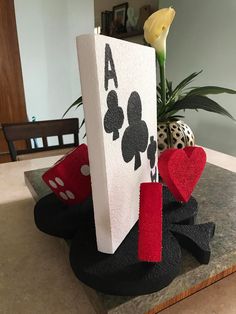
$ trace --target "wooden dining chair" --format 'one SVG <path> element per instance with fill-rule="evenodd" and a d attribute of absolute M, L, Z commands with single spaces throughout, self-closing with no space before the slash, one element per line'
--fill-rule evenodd
<path fill-rule="evenodd" d="M 12 161 L 20 160 L 43 157 L 46 156 L 61 155 L 66 153 L 74 147 L 79 146 L 79 139 L 78 135 L 79 129 L 79 120 L 76 118 L 68 118 L 70 119 L 51 120 L 47 120 L 34 122 L 14 123 L 2 124 L 3 132 L 8 145 L 9 150 Z M 48 137 L 57 137 L 59 143 L 50 146 L 48 142 Z M 69 134 L 73 134 L 73 141 L 70 143 L 65 143 L 63 136 Z M 16 143 L 20 141 L 25 141 L 25 149 L 18 149 Z M 39 148 L 31 143 L 37 143 L 40 138 L 42 143 Z"/>

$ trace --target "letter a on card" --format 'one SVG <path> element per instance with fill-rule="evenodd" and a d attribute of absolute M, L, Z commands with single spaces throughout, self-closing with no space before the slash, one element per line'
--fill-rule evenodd
<path fill-rule="evenodd" d="M 131 43 L 113 38 L 100 35 L 82 35 L 77 38 L 77 45 L 85 118 L 91 177 L 97 245 L 98 250 L 105 253 L 114 253 L 138 219 L 139 209 L 139 188 L 141 182 L 156 182 L 158 177 L 157 168 L 157 158 L 156 81 L 155 52 L 153 48 Z"/>

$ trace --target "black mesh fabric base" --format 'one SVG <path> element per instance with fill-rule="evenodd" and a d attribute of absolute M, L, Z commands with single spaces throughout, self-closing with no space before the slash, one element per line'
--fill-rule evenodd
<path fill-rule="evenodd" d="M 87 200 L 80 204 L 71 206 L 66 205 L 59 200 L 56 195 L 52 193 L 40 199 L 36 204 L 34 210 L 34 215 L 35 223 L 39 230 L 47 234 L 67 239 L 72 239 L 76 233 L 78 229 L 83 228 L 84 223 L 87 229 L 94 227 L 93 204 L 91 196 Z M 171 194 L 165 186 L 163 189 L 163 215 L 164 219 L 167 218 L 167 222 L 176 223 L 183 223 L 190 224 L 194 223 L 194 218 L 197 214 L 197 201 L 192 196 L 187 204 L 183 204 L 176 202 Z"/>
<path fill-rule="evenodd" d="M 73 271 L 80 281 L 95 289 L 108 294 L 128 296 L 147 294 L 160 290 L 166 286 L 178 275 L 181 265 L 181 249 L 177 240 L 173 235 L 170 230 L 172 224 L 193 224 L 195 216 L 197 215 L 197 203 L 193 196 L 187 204 L 181 204 L 175 201 L 168 189 L 163 187 L 163 240 L 162 263 L 154 263 L 140 262 L 137 257 L 138 235 L 138 223 L 134 226 L 120 246 L 114 254 L 105 254 L 97 251 L 92 199 L 90 198 L 83 203 L 75 206 L 67 206 L 63 204 L 57 199 L 55 195 L 51 194 L 43 198 L 36 204 L 34 213 L 37 227 L 45 233 L 64 238 L 71 239 L 70 261 Z"/>
<path fill-rule="evenodd" d="M 95 233 L 91 228 L 84 236 L 83 230 L 79 230 L 72 241 L 70 253 L 70 262 L 73 270 L 78 279 L 87 285 L 97 290 L 107 294 L 127 296 L 141 295 L 151 293 L 160 290 L 169 284 L 178 274 L 180 270 L 181 260 L 181 249 L 173 235 L 167 229 L 163 233 L 163 254 L 161 263 L 156 263 L 140 262 L 137 257 L 137 245 L 138 225 L 136 224 L 114 254 L 105 254 L 97 251 Z"/>
<path fill-rule="evenodd" d="M 83 222 L 89 220 L 93 225 L 93 205 L 91 197 L 82 203 L 77 205 L 68 206 L 63 203 L 53 194 L 49 194 L 38 201 L 35 206 L 34 211 L 34 215 L 35 223 L 39 230 L 40 230 L 47 234 L 67 239 L 72 239 L 76 232 Z"/>

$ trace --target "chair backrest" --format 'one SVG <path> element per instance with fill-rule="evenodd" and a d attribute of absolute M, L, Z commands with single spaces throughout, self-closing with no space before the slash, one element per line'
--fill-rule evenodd
<path fill-rule="evenodd" d="M 20 155 L 30 154 L 40 152 L 49 151 L 73 147 L 79 146 L 79 140 L 78 136 L 79 128 L 79 122 L 77 118 L 70 118 L 68 119 L 52 120 L 48 120 L 33 122 L 16 123 L 2 124 L 3 130 L 9 149 L 12 161 L 17 160 L 17 156 Z M 69 134 L 73 134 L 73 142 L 68 144 L 68 143 L 64 144 L 63 135 L 67 135 Z M 26 144 L 26 149 L 20 150 L 16 149 L 16 142 L 24 140 Z M 51 146 L 48 145 L 48 138 L 53 136 L 58 138 L 58 144 Z M 42 147 L 32 147 L 32 140 L 37 139 L 42 138 Z"/>

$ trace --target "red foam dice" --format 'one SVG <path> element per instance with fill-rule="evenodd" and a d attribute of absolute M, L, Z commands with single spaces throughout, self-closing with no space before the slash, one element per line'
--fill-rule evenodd
<path fill-rule="evenodd" d="M 162 259 L 162 185 L 159 183 L 142 183 L 140 186 L 140 200 L 139 223 L 138 248 L 138 256 L 139 260 L 143 261 L 152 262 L 160 262 Z"/>
<path fill-rule="evenodd" d="M 42 177 L 44 181 L 58 197 L 65 203 L 69 205 L 77 204 L 82 202 L 91 195 L 91 182 L 89 165 L 88 152 L 87 145 L 82 144 L 67 154 L 62 158 L 55 163 L 55 165 L 45 172 Z"/>
<path fill-rule="evenodd" d="M 202 147 L 186 147 L 183 149 L 168 149 L 163 152 L 160 156 L 158 162 L 158 166 L 160 175 L 177 201 L 187 202 L 189 199 L 197 183 L 200 178 L 205 166 L 206 162 L 206 153 Z"/>

